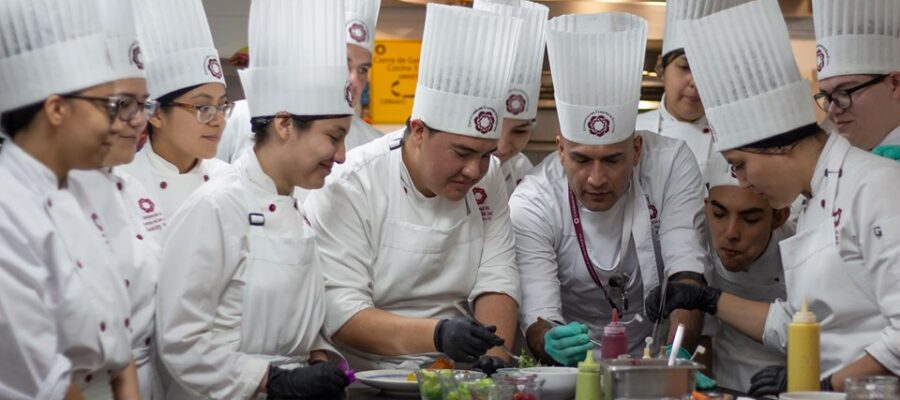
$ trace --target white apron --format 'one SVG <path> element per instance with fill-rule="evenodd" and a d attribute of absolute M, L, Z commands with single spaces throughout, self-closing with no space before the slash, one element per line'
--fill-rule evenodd
<path fill-rule="evenodd" d="M 315 237 L 311 229 L 304 231 L 309 234 L 300 238 L 274 235 L 263 230 L 267 214 L 271 218 L 300 212 L 292 207 L 278 207 L 275 216 L 270 212 L 263 212 L 264 206 L 252 198 L 250 191 L 252 187 L 244 171 L 239 171 L 241 178 L 250 227 L 247 234 L 248 252 L 243 277 L 244 282 L 238 351 L 287 369 L 305 366 L 310 352 L 317 345 L 323 344 L 319 336 L 324 319 L 324 282 L 319 269 L 319 259 L 315 244 Z M 177 384 L 173 384 L 167 398 L 171 400 L 191 400 L 199 399 Z"/>
<path fill-rule="evenodd" d="M 403 201 L 391 201 L 378 248 L 378 255 L 372 268 L 373 294 L 374 307 L 385 311 L 412 318 L 452 318 L 461 316 L 453 304 L 458 301 L 466 301 L 475 284 L 481 257 L 484 236 L 482 218 L 471 190 L 464 199 L 469 210 L 467 215 L 450 228 L 441 229 L 404 222 Z M 432 362 L 441 353 L 433 353 L 393 357 L 384 357 L 350 349 L 342 348 L 350 363 L 355 369 L 361 370 L 395 368 L 404 361 L 411 361 L 421 365 Z M 403 183 L 402 154 L 395 142 L 390 155 L 391 159 L 388 180 L 392 195 L 404 196 L 417 189 L 411 184 Z"/>
<path fill-rule="evenodd" d="M 806 221 L 814 221 L 816 226 L 780 243 L 789 303 L 792 310 L 800 310 L 803 297 L 807 299 L 809 308 L 816 316 L 821 326 L 820 346 L 821 350 L 821 376 L 827 376 L 864 355 L 865 347 L 878 340 L 883 327 L 890 324 L 883 316 L 871 317 L 873 309 L 878 311 L 878 303 L 866 271 L 853 271 L 842 259 L 839 253 L 835 217 L 841 215 L 834 210 L 839 187 L 841 170 L 850 147 L 849 141 L 838 140 L 828 156 L 825 192 L 809 201 L 805 213 L 801 218 L 801 225 Z M 819 207 L 820 200 L 825 201 L 826 207 Z"/>

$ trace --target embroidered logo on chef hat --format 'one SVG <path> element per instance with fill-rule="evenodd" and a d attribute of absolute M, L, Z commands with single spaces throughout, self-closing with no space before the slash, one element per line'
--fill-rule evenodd
<path fill-rule="evenodd" d="M 146 213 L 151 213 L 156 210 L 155 209 L 155 205 L 153 201 L 149 199 L 145 198 L 141 198 L 138 202 L 139 208 Z"/>
<path fill-rule="evenodd" d="M 498 113 L 492 107 L 481 107 L 474 111 L 470 119 L 470 127 L 474 127 L 475 130 L 484 135 L 493 132 L 497 126 Z"/>
<path fill-rule="evenodd" d="M 513 90 L 507 98 L 506 103 L 506 110 L 510 115 L 515 116 L 521 114 L 527 110 L 528 106 L 527 94 L 520 90 Z"/>
<path fill-rule="evenodd" d="M 205 67 L 207 72 L 213 77 L 217 79 L 222 79 L 223 75 L 223 71 L 218 57 L 214 56 L 208 56 L 205 61 Z"/>
<path fill-rule="evenodd" d="M 816 52 L 817 72 L 821 72 L 828 63 L 829 56 L 828 51 L 823 45 L 817 45 Z"/>
<path fill-rule="evenodd" d="M 129 48 L 129 59 L 132 65 L 133 65 L 140 70 L 144 70 L 144 66 L 142 52 L 139 42 L 135 41 Z"/>
<path fill-rule="evenodd" d="M 602 111 L 596 111 L 586 116 L 584 123 L 584 130 L 590 134 L 601 138 L 607 134 L 615 130 L 615 119 L 609 113 Z"/>
<path fill-rule="evenodd" d="M 348 106 L 353 107 L 353 97 L 352 93 L 351 84 L 349 80 L 348 80 L 345 86 L 344 95 L 347 102 Z"/>
<path fill-rule="evenodd" d="M 347 23 L 347 30 L 350 37 L 353 40 L 360 43 L 366 43 L 369 37 L 369 33 L 368 29 L 365 24 L 361 21 L 357 20 L 352 20 Z"/>

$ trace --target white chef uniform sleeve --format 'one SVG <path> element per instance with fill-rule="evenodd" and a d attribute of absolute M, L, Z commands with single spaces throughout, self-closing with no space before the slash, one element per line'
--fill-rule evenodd
<path fill-rule="evenodd" d="M 524 331 L 539 318 L 563 321 L 556 248 L 559 244 L 562 224 L 559 217 L 559 206 L 553 196 L 541 187 L 544 182 L 540 181 L 533 175 L 528 175 L 521 182 L 510 199 L 510 218 L 515 232 L 516 256 L 522 289 L 522 298 L 520 310 L 520 328 Z"/>
<path fill-rule="evenodd" d="M 485 234 L 481 260 L 477 273 L 475 285 L 470 292 L 468 301 L 472 304 L 480 295 L 488 293 L 497 293 L 506 294 L 520 304 L 520 281 L 515 259 L 515 239 L 512 227 L 510 222 L 508 196 L 504 180 L 500 168 L 499 160 L 491 157 L 492 164 L 488 173 L 477 186 L 485 189 L 488 196 L 485 204 L 480 207 L 488 206 L 486 210 L 481 210 Z"/>
<path fill-rule="evenodd" d="M 49 269 L 42 262 L 39 255 L 33 253 L 27 239 L 20 234 L 11 224 L 0 224 L 0 233 L 3 239 L 0 243 L 0 344 L 0 360 L 4 360 L 0 368 L 0 398 L 8 398 L 63 399 L 71 379 L 71 362 L 62 354 L 57 337 L 58 333 L 50 299 L 46 292 L 49 288 L 48 279 Z M 3 221 L 11 221 L 4 213 L 0 212 Z"/>
<path fill-rule="evenodd" d="M 231 399 L 252 397 L 268 369 L 267 361 L 238 352 L 233 343 L 217 336 L 212 330 L 221 296 L 239 265 L 246 257 L 245 241 L 246 231 L 246 215 L 239 215 L 240 206 L 221 207 L 216 205 L 210 197 L 194 194 L 170 220 L 163 249 L 158 288 L 157 313 L 158 350 L 163 363 L 173 377 L 184 388 L 204 398 Z"/>
<path fill-rule="evenodd" d="M 358 189 L 361 185 L 357 182 L 351 183 L 350 179 L 357 179 L 355 175 L 349 173 L 347 177 L 337 176 L 328 180 L 323 188 L 310 192 L 304 204 L 306 215 L 317 235 L 317 243 L 322 259 L 322 272 L 325 279 L 325 295 L 326 313 L 324 325 L 326 336 L 330 338 L 348 321 L 357 313 L 365 309 L 374 307 L 371 267 L 374 263 L 376 250 L 373 246 L 374 239 L 371 235 L 372 220 L 370 216 L 377 212 L 386 212 L 386 210 L 372 210 L 368 204 L 365 193 Z"/>
<path fill-rule="evenodd" d="M 900 205 L 897 201 L 900 197 L 900 180 L 895 169 L 887 169 L 883 168 L 867 176 L 865 181 L 854 194 L 853 209 L 848 215 L 844 215 L 843 225 L 838 229 L 850 229 L 849 235 L 842 234 L 841 238 L 858 238 L 858 243 L 841 243 L 841 255 L 846 259 L 848 255 L 844 249 L 849 246 L 858 247 L 862 253 L 864 263 L 874 287 L 874 294 L 882 316 L 889 321 L 888 326 L 881 331 L 879 340 L 867 346 L 865 351 L 894 374 L 900 374 L 900 289 L 900 220 Z M 891 216 L 886 218 L 880 216 Z"/>
<path fill-rule="evenodd" d="M 788 301 L 781 299 L 777 299 L 770 304 L 765 323 L 763 335 L 763 344 L 771 349 L 786 355 L 787 335 L 787 326 L 792 320 L 792 316 L 796 310 L 792 309 Z"/>
<path fill-rule="evenodd" d="M 705 222 L 703 211 L 704 199 L 700 173 L 696 160 L 687 146 L 682 142 L 678 147 L 674 160 L 673 168 L 666 181 L 666 188 L 662 206 L 659 210 L 660 225 L 659 230 L 660 249 L 665 265 L 667 277 L 679 272 L 694 272 L 702 275 L 709 261 L 706 243 Z M 652 154 L 642 154 L 642 156 L 652 156 Z"/>

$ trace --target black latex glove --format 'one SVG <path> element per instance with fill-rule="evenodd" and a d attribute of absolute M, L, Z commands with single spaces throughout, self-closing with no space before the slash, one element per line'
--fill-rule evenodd
<path fill-rule="evenodd" d="M 661 286 L 653 288 L 645 301 L 645 313 L 653 323 L 663 318 L 668 318 L 669 314 L 676 309 L 695 310 L 700 310 L 709 314 L 715 315 L 718 300 L 721 294 L 721 290 L 712 287 L 693 284 L 681 283 L 669 283 L 666 295 L 665 309 L 663 311 L 663 315 L 659 316 L 659 311 L 661 295 Z"/>
<path fill-rule="evenodd" d="M 482 356 L 474 363 L 473 368 L 474 369 L 480 370 L 489 376 L 494 374 L 498 370 L 501 368 L 507 368 L 512 367 L 512 364 L 505 361 L 497 357 L 485 355 Z"/>
<path fill-rule="evenodd" d="M 474 322 L 466 318 L 442 319 L 437 325 L 434 332 L 434 341 L 436 349 L 445 354 L 455 361 L 473 363 L 489 349 L 503 344 L 504 340 L 493 333 L 497 331 L 495 326 L 480 327 Z"/>
<path fill-rule="evenodd" d="M 777 395 L 786 391 L 787 383 L 787 368 L 784 366 L 768 366 L 758 372 L 751 377 L 751 385 L 747 393 L 756 398 L 768 395 Z"/>
<path fill-rule="evenodd" d="M 288 370 L 273 366 L 269 367 L 267 386 L 266 385 L 267 398 L 276 399 L 328 399 L 339 398 L 349 383 L 347 376 L 338 366 L 330 362 L 322 362 L 310 366 Z"/>

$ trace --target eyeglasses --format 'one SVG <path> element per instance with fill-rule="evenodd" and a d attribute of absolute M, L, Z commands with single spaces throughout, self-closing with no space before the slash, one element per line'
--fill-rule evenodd
<path fill-rule="evenodd" d="M 154 100 L 150 100 L 141 102 L 132 97 L 121 97 L 115 96 L 105 97 L 101 97 L 78 95 L 65 95 L 64 98 L 100 102 L 106 109 L 107 115 L 111 122 L 116 118 L 125 122 L 131 121 L 142 108 L 146 118 L 153 114 L 158 107 L 159 103 Z"/>
<path fill-rule="evenodd" d="M 821 91 L 813 96 L 819 108 L 826 112 L 828 112 L 832 104 L 843 110 L 849 109 L 852 105 L 852 95 L 853 93 L 865 88 L 879 83 L 885 79 L 888 75 L 878 75 L 870 80 L 849 89 L 837 90 L 829 94 Z"/>
<path fill-rule="evenodd" d="M 212 105 L 195 105 L 177 102 L 173 102 L 162 105 L 164 107 L 177 107 L 192 111 L 196 111 L 196 117 L 198 122 L 205 124 L 211 122 L 221 112 L 226 120 L 229 117 L 234 107 L 234 103 L 228 102 L 220 106 Z"/>

